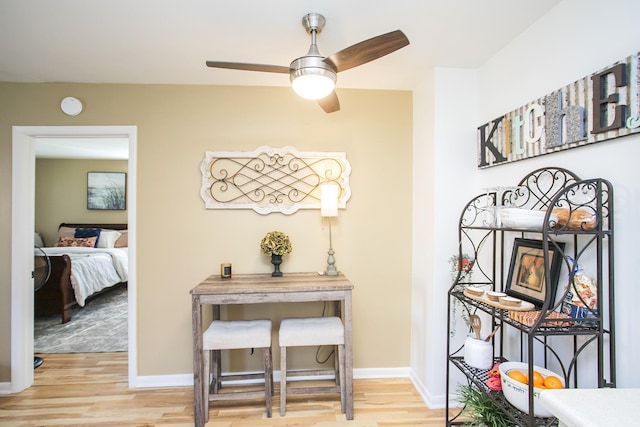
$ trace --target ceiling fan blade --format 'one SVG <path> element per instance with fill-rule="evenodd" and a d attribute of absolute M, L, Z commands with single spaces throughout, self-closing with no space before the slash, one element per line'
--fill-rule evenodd
<path fill-rule="evenodd" d="M 347 70 L 374 60 L 389 54 L 408 45 L 410 41 L 401 30 L 396 30 L 361 42 L 346 48 L 327 57 L 324 61 L 331 63 L 335 66 L 338 72 Z"/>
<path fill-rule="evenodd" d="M 340 104 L 336 93 L 333 90 L 329 95 L 323 98 L 316 100 L 321 107 L 326 113 L 332 113 L 340 110 Z"/>
<path fill-rule="evenodd" d="M 206 61 L 206 65 L 209 67 L 230 69 L 252 71 L 266 72 L 277 73 L 290 74 L 290 69 L 289 67 L 273 65 L 258 64 L 242 63 L 230 62 L 210 61 Z"/>

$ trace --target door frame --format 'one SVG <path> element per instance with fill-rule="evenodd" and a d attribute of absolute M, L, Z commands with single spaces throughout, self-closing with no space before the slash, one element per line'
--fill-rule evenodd
<path fill-rule="evenodd" d="M 34 303 L 33 280 L 30 273 L 33 269 L 33 239 L 35 216 L 35 140 L 41 137 L 87 137 L 94 138 L 120 137 L 129 139 L 128 182 L 128 199 L 129 261 L 128 302 L 128 377 L 129 387 L 135 387 L 135 380 L 137 376 L 136 321 L 136 224 L 137 126 L 12 126 L 12 201 L 11 274 L 11 393 L 17 393 L 31 386 L 34 380 L 33 358 L 34 354 Z"/>

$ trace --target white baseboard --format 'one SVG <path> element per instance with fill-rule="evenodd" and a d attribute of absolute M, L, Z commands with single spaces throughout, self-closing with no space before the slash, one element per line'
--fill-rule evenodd
<path fill-rule="evenodd" d="M 0 395 L 9 394 L 11 394 L 11 383 L 9 382 L 1 382 L 0 385 Z"/>
<path fill-rule="evenodd" d="M 193 374 L 182 374 L 178 375 L 136 376 L 133 384 L 128 384 L 132 388 L 178 387 L 193 386 Z M 354 379 L 396 378 L 410 378 L 410 368 L 365 368 L 363 369 L 354 369 Z M 274 371 L 274 381 L 280 381 L 280 371 Z M 306 377 L 296 377 L 296 380 L 302 380 Z M 321 379 L 317 375 L 314 379 Z"/>
<path fill-rule="evenodd" d="M 180 375 L 162 375 L 140 376 L 135 377 L 134 382 L 129 384 L 129 388 L 144 388 L 167 387 L 176 387 L 193 386 L 193 375 L 189 374 L 182 374 Z"/>
<path fill-rule="evenodd" d="M 409 377 L 414 385 L 421 396 L 426 405 L 431 409 L 438 409 L 445 408 L 446 404 L 445 400 L 444 395 L 432 395 L 421 381 L 417 377 L 413 371 L 411 371 Z"/>
<path fill-rule="evenodd" d="M 403 368 L 361 368 L 353 370 L 354 374 L 354 379 L 365 379 L 388 378 L 410 378 L 410 368 L 405 367 Z"/>

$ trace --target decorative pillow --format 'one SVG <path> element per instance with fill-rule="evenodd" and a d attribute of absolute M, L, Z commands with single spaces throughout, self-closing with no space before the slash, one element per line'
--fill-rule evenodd
<path fill-rule="evenodd" d="M 96 237 L 96 247 L 100 237 L 101 229 L 99 228 L 75 228 L 74 238 L 83 238 Z"/>
<path fill-rule="evenodd" d="M 117 240 L 115 243 L 114 247 L 118 248 L 123 247 L 128 247 L 128 230 L 120 230 L 121 235 Z"/>
<path fill-rule="evenodd" d="M 121 233 L 115 230 L 102 230 L 99 237 L 96 247 L 101 248 L 113 248 L 115 245 L 115 243 L 121 235 Z"/>
<path fill-rule="evenodd" d="M 82 238 L 72 238 L 60 237 L 57 243 L 57 247 L 91 247 L 89 248 L 95 247 L 96 242 L 98 237 L 94 237 Z"/>

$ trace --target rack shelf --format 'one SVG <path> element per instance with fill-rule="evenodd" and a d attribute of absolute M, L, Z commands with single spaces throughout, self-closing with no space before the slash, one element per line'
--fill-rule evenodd
<path fill-rule="evenodd" d="M 495 404 L 508 414 L 517 425 L 529 425 L 528 415 L 512 406 L 500 391 L 494 391 L 488 388 L 485 383 L 489 377 L 489 370 L 483 370 L 474 368 L 465 363 L 462 357 L 453 357 L 449 359 L 452 364 L 465 374 L 469 381 L 476 387 L 488 395 Z M 557 420 L 546 418 L 534 418 L 534 426 L 550 426 L 557 425 Z M 499 358 L 495 358 L 495 363 L 506 361 L 503 359 Z M 447 425 L 456 425 L 454 422 Z"/>
<path fill-rule="evenodd" d="M 493 391 L 486 386 L 489 370 L 476 369 L 466 363 L 463 356 L 464 346 L 454 347 L 456 317 L 452 318 L 452 306 L 459 305 L 469 314 L 481 313 L 501 328 L 491 341 L 495 362 L 522 361 L 528 365 L 528 374 L 532 375 L 534 365 L 560 372 L 568 387 L 577 388 L 585 379 L 598 387 L 615 387 L 614 282 L 613 231 L 613 190 L 609 182 L 601 178 L 583 180 L 568 170 L 559 168 L 541 168 L 530 173 L 515 186 L 489 190 L 473 199 L 463 208 L 458 226 L 459 259 L 465 257 L 472 260 L 471 274 L 467 271 L 459 271 L 448 293 L 448 321 L 446 409 L 448 414 L 451 404 L 452 368 L 462 373 L 468 384 L 486 394 L 517 426 L 552 426 L 558 424 L 558 419 L 534 417 L 533 383 L 529 385 L 529 412 L 525 413 L 512 406 L 500 391 Z M 511 247 L 516 238 L 540 240 L 543 280 L 540 286 L 542 299 L 516 294 L 534 304 L 537 315 L 523 323 L 517 314 L 465 295 L 464 289 L 471 286 L 488 291 L 498 291 L 513 295 L 507 272 L 511 267 Z M 586 317 L 577 318 L 563 312 L 569 292 L 580 295 L 574 284 L 580 266 L 592 274 L 596 290 L 596 303 L 586 310 Z M 502 226 L 500 211 L 506 207 L 545 212 L 539 227 Z M 551 250 L 557 252 L 561 260 L 560 274 L 554 264 Z M 447 420 L 447 426 L 464 424 L 456 417 Z M 585 378 L 585 371 L 597 372 L 596 378 Z M 579 300 L 587 307 L 588 303 L 580 296 Z M 558 273 L 564 278 L 562 282 L 558 280 Z"/>

